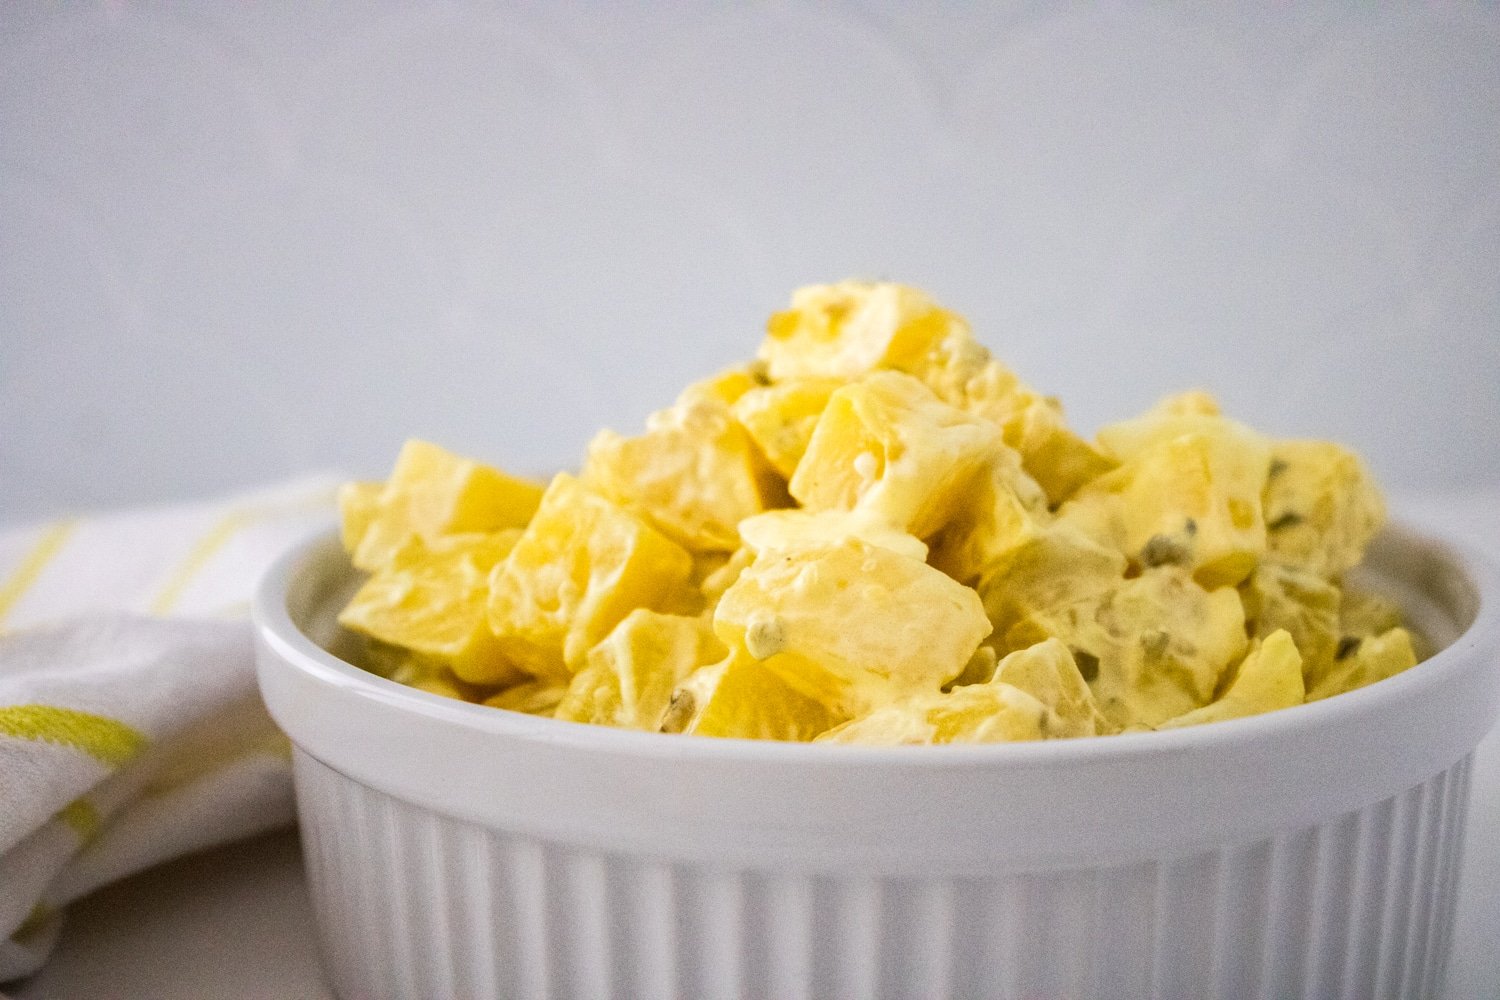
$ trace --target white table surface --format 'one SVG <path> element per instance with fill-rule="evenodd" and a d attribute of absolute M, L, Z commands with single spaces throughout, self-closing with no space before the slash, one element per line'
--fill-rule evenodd
<path fill-rule="evenodd" d="M 84 1000 L 100 998 L 332 1000 L 332 994 L 322 978 L 299 847 L 293 832 L 284 832 L 179 860 L 101 891 L 72 907 L 56 953 L 40 973 L 10 991 L 15 1000 Z M 1500 990 L 1500 838 L 1500 730 L 1496 728 L 1477 750 L 1448 992 L 1448 1000 L 1494 1000 Z M 1500 489 L 1448 496 L 1398 499 L 1394 505 L 1404 519 L 1470 535 L 1500 559 Z"/>
<path fill-rule="evenodd" d="M 72 907 L 56 952 L 43 970 L 9 995 L 20 1000 L 90 1000 L 94 998 L 181 1000 L 333 1000 L 332 991 L 324 984 L 318 960 L 312 916 L 295 832 L 285 831 L 178 860 L 99 891 Z"/>

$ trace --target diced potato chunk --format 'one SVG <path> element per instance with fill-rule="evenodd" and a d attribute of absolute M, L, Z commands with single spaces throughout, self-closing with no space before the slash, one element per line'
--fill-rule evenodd
<path fill-rule="evenodd" d="M 1417 661 L 1411 634 L 1404 628 L 1398 627 L 1376 636 L 1342 642 L 1331 667 L 1320 676 L 1310 677 L 1307 694 L 1309 702 L 1357 689 L 1393 676 L 1415 665 Z"/>
<path fill-rule="evenodd" d="M 994 681 L 1006 683 L 1029 694 L 1050 710 L 1046 735 L 1050 737 L 1090 736 L 1113 732 L 1114 728 L 1103 715 L 1071 652 L 1058 639 L 1049 639 L 1041 643 L 1011 653 L 1000 661 L 993 676 Z"/>
<path fill-rule="evenodd" d="M 626 510 L 564 473 L 553 478 L 536 514 L 507 558 L 495 566 L 490 583 L 489 622 L 505 654 L 533 675 L 564 681 L 583 664 L 585 654 L 634 608 L 660 609 L 687 586 L 694 566 L 687 551 Z"/>
<path fill-rule="evenodd" d="M 838 379 L 809 377 L 792 379 L 748 390 L 735 401 L 732 411 L 772 465 L 786 480 L 791 478 L 806 449 L 819 418 L 829 398 L 844 382 Z"/>
<path fill-rule="evenodd" d="M 1259 436 L 1249 428 L 1223 417 L 1216 401 L 1209 395 L 1200 391 L 1192 391 L 1163 398 L 1141 415 L 1101 427 L 1097 435 L 1100 451 L 1116 463 L 1123 463 L 1160 444 L 1189 434 Z"/>
<path fill-rule="evenodd" d="M 1363 638 L 1380 634 L 1403 625 L 1400 607 L 1389 598 L 1379 593 L 1354 586 L 1346 581 L 1339 607 L 1339 633 L 1343 637 Z"/>
<path fill-rule="evenodd" d="M 1139 724 L 1152 727 L 1210 702 L 1227 667 L 1240 659 L 1248 647 L 1240 596 L 1230 587 L 1207 592 L 1181 568 L 1158 567 L 1126 580 L 1100 595 L 1073 604 L 1033 613 L 1009 628 L 1004 641 L 1008 649 L 1023 648 L 1055 636 L 1072 651 L 1105 716 L 1118 728 Z"/>
<path fill-rule="evenodd" d="M 962 405 L 966 410 L 991 422 L 1001 430 L 1005 443 L 1020 454 L 1024 468 L 1044 488 L 1052 506 L 1061 503 L 1083 486 L 1109 470 L 1115 464 L 1068 428 L 1060 403 L 1054 398 L 1043 396 L 1028 386 L 998 361 L 988 361 L 964 384 Z"/>
<path fill-rule="evenodd" d="M 850 715 L 897 692 L 937 688 L 958 675 L 990 628 L 977 594 L 921 561 L 851 537 L 836 545 L 763 553 L 724 594 L 714 615 L 714 630 L 731 650 L 744 650 L 808 696 Z"/>
<path fill-rule="evenodd" d="M 958 687 L 950 691 L 916 694 L 895 703 L 880 706 L 819 736 L 814 742 L 871 745 L 934 745 L 958 743 L 1018 742 L 1091 735 L 1111 729 L 1097 729 L 1095 724 L 1109 726 L 1087 700 L 1074 704 L 1050 705 L 1032 691 L 998 678 L 987 683 Z M 1039 684 L 1049 696 L 1058 696 L 1059 675 L 1041 662 L 1038 669 L 1026 668 L 1024 680 Z M 1081 678 L 1076 681 L 1085 700 L 1089 695 Z M 1039 659 L 1051 660 L 1045 652 Z"/>
<path fill-rule="evenodd" d="M 1319 675 L 1332 664 L 1340 636 L 1340 613 L 1341 595 L 1338 587 L 1318 576 L 1296 568 L 1268 562 L 1262 564 L 1239 587 L 1251 637 L 1264 639 L 1278 630 L 1287 631 L 1300 653 L 1307 677 Z"/>
<path fill-rule="evenodd" d="M 429 693 L 462 701 L 479 701 L 484 689 L 459 679 L 443 659 L 385 643 L 372 637 L 367 637 L 367 646 L 362 664 L 368 669 L 395 682 Z"/>
<path fill-rule="evenodd" d="M 445 675 L 433 674 L 401 681 L 414 689 L 460 701 L 470 701 L 469 693 L 464 685 Z"/>
<path fill-rule="evenodd" d="M 803 377 L 857 378 L 879 368 L 910 370 L 921 362 L 934 345 L 956 328 L 968 331 L 963 319 L 944 309 L 922 291 L 897 284 L 847 281 L 836 284 L 804 287 L 795 292 L 789 309 L 775 314 L 768 321 L 767 336 L 759 351 L 773 381 Z"/>
<path fill-rule="evenodd" d="M 442 534 L 495 531 L 524 527 L 536 509 L 543 492 L 540 485 L 508 475 L 471 459 L 462 458 L 426 441 L 411 440 L 403 447 L 390 477 L 372 507 L 367 486 L 358 486 L 343 498 L 346 546 L 352 541 L 351 556 L 355 566 L 370 573 L 378 569 L 414 536 L 430 542 Z"/>
<path fill-rule="evenodd" d="M 1302 658 L 1290 634 L 1284 630 L 1277 630 L 1253 645 L 1224 694 L 1210 704 L 1159 724 L 1158 729 L 1177 728 L 1249 716 L 1302 704 L 1305 696 Z"/>
<path fill-rule="evenodd" d="M 705 736 L 805 742 L 844 720 L 832 707 L 799 691 L 781 676 L 739 649 L 720 662 L 699 668 L 674 690 L 661 722 L 661 731 Z"/>
<path fill-rule="evenodd" d="M 1033 696 L 1008 684 L 996 682 L 955 688 L 951 691 L 914 694 L 901 702 L 881 706 L 819 736 L 814 742 L 836 744 L 882 745 L 928 745 L 1032 741 L 1047 738 L 1055 714 Z"/>
<path fill-rule="evenodd" d="M 1085 493 L 1117 493 L 1123 501 L 1119 509 L 1125 550 L 1140 566 L 1177 565 L 1188 567 L 1207 588 L 1240 583 L 1255 567 L 1266 551 L 1266 531 L 1261 502 L 1270 461 L 1268 444 L 1256 433 L 1224 418 L 1193 416 L 1162 421 L 1192 420 L 1199 428 L 1182 434 L 1164 433 L 1157 439 L 1136 430 L 1131 435 L 1132 450 L 1121 453 L 1125 464 L 1087 487 Z"/>
<path fill-rule="evenodd" d="M 718 403 L 727 406 L 733 404 L 749 391 L 766 385 L 768 381 L 763 365 L 752 364 L 725 370 L 690 384 L 679 394 L 678 404 L 687 404 L 706 401 Z"/>
<path fill-rule="evenodd" d="M 338 491 L 337 500 L 340 516 L 341 541 L 346 551 L 352 554 L 356 551 L 380 509 L 380 499 L 386 484 L 379 482 L 350 482 L 342 485 Z"/>
<path fill-rule="evenodd" d="M 721 401 L 703 400 L 678 404 L 652 415 L 644 435 L 626 439 L 611 431 L 601 431 L 591 442 L 582 478 L 587 485 L 646 520 L 672 540 L 692 551 L 732 551 L 739 546 L 738 521 L 762 511 L 778 490 L 766 481 L 776 474 L 767 468 L 752 440 Z"/>
<path fill-rule="evenodd" d="M 1215 417 L 1223 415 L 1221 409 L 1216 399 L 1206 391 L 1199 389 L 1193 389 L 1171 395 L 1160 400 L 1154 409 L 1158 413 L 1171 416 L 1198 416 Z"/>
<path fill-rule="evenodd" d="M 1385 504 L 1365 464 L 1357 455 L 1334 443 L 1318 441 L 1280 441 L 1273 446 L 1271 473 L 1264 492 L 1264 505 L 1270 557 L 1301 567 L 1322 576 L 1335 576 L 1359 563 L 1369 542 L 1377 534 L 1385 519 Z"/>
<path fill-rule="evenodd" d="M 932 564 L 965 585 L 976 586 L 1030 530 L 1051 521 L 1042 489 L 1021 469 L 1019 458 L 1012 449 L 1001 447 L 988 471 L 979 476 L 957 506 L 955 514 L 932 540 Z"/>
<path fill-rule="evenodd" d="M 1121 554 L 1098 544 L 1065 524 L 1039 525 L 1033 522 L 1027 525 L 1009 544 L 995 553 L 976 587 L 992 624 L 1000 635 L 1023 618 L 1099 596 L 1121 585 L 1127 562 Z"/>
<path fill-rule="evenodd" d="M 1125 528 L 1124 502 L 1119 493 L 1093 488 L 1083 490 L 1060 506 L 1055 512 L 1054 523 L 1065 526 L 1083 535 L 1102 547 L 1125 554 L 1128 546 Z"/>
<path fill-rule="evenodd" d="M 553 681 L 533 678 L 510 686 L 484 699 L 484 705 L 532 715 L 552 716 L 568 689 Z"/>
<path fill-rule="evenodd" d="M 702 577 L 698 587 L 702 599 L 701 610 L 711 615 L 725 591 L 735 582 L 746 568 L 753 563 L 756 557 L 756 551 L 747 545 L 732 553 L 719 565 Z"/>
<path fill-rule="evenodd" d="M 861 510 L 923 539 L 938 531 L 964 508 L 972 486 L 998 461 L 1003 446 L 992 426 L 940 401 L 920 381 L 898 372 L 880 372 L 834 392 L 817 424 L 807 450 L 790 483 L 791 495 L 809 510 Z"/>
<path fill-rule="evenodd" d="M 791 310 L 773 315 L 761 353 L 774 380 L 803 376 L 855 379 L 878 369 L 893 369 L 917 376 L 945 401 L 983 418 L 1000 429 L 1007 444 L 1019 451 L 1027 471 L 1041 484 L 1055 505 L 1112 465 L 1091 446 L 1068 429 L 1057 401 L 1034 392 L 975 342 L 966 322 L 917 290 L 898 285 L 848 282 L 805 288 L 794 294 Z"/>
<path fill-rule="evenodd" d="M 742 521 L 739 527 L 745 546 L 757 553 L 774 550 L 800 549 L 818 545 L 835 545 L 850 537 L 903 554 L 920 561 L 928 557 L 928 547 L 921 540 L 902 530 L 890 527 L 886 522 L 863 511 L 789 509 L 770 511 Z"/>
<path fill-rule="evenodd" d="M 588 652 L 586 665 L 574 677 L 555 713 L 555 718 L 657 732 L 675 687 L 700 666 L 723 657 L 726 652 L 701 619 L 637 609 L 629 614 L 605 639 Z"/>
<path fill-rule="evenodd" d="M 985 683 L 993 679 L 997 668 L 999 657 L 992 636 L 978 646 L 959 674 L 954 679 L 942 687 L 945 690 L 968 685 Z"/>
<path fill-rule="evenodd" d="M 447 535 L 427 544 L 414 536 L 365 582 L 339 616 L 340 624 L 388 644 L 397 645 L 445 666 L 461 680 L 477 684 L 500 684 L 515 679 L 519 672 L 503 652 L 488 628 L 486 610 L 491 569 L 509 553 L 522 533 L 517 529 L 489 534 Z"/>

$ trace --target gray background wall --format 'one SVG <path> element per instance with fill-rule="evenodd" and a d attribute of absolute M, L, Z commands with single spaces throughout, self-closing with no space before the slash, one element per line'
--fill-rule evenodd
<path fill-rule="evenodd" d="M 1396 490 L 1459 489 L 1500 482 L 1500 10 L 1491 4 L 1373 10 L 1374 5 L 1217 5 L 1204 14 L 1140 5 L 830 3 L 533 5 L 122 4 L 0 6 L 0 519 L 211 492 L 319 466 L 379 474 L 407 434 L 425 435 L 520 470 L 571 464 L 594 427 L 632 428 L 688 379 L 753 352 L 765 317 L 798 284 L 868 274 L 919 283 L 971 318 L 983 339 L 1090 429 L 1180 387 L 1205 385 L 1247 420 L 1282 433 L 1337 437 L 1360 447 Z"/>

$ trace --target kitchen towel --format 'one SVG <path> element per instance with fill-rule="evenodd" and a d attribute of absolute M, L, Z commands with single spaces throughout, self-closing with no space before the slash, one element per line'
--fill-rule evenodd
<path fill-rule="evenodd" d="M 0 531 L 0 983 L 37 970 L 55 942 L 65 904 L 95 888 L 170 858 L 291 823 L 294 817 L 289 748 L 264 711 L 256 689 L 249 607 L 254 588 L 270 563 L 294 541 L 332 523 L 337 478 L 321 476 L 215 502 L 89 516 Z"/>

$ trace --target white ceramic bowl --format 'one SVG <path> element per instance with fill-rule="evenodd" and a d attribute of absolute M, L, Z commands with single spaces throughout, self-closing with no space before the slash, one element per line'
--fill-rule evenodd
<path fill-rule="evenodd" d="M 1170 732 L 1009 745 L 885 748 L 797 745 L 646 734 L 543 719 L 442 699 L 375 677 L 340 660 L 335 614 L 357 579 L 331 533 L 287 556 L 264 582 L 257 603 L 260 683 L 271 712 L 295 743 L 296 786 L 313 897 L 331 981 L 343 998 L 829 997 L 1410 998 L 1438 996 L 1449 946 L 1471 754 L 1500 705 L 1500 580 L 1493 567 L 1434 542 L 1391 530 L 1375 544 L 1363 576 L 1395 596 L 1442 652 L 1407 673 L 1354 693 L 1265 716 Z"/>

